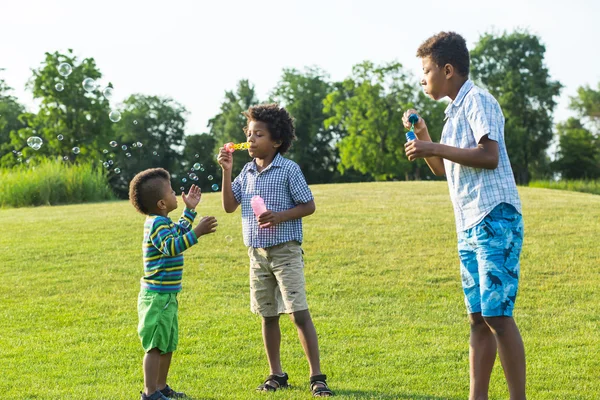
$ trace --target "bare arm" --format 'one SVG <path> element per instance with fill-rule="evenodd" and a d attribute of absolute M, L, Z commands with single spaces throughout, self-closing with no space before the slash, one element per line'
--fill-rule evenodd
<path fill-rule="evenodd" d="M 218 162 L 222 168 L 222 204 L 223 208 L 227 213 L 231 213 L 235 211 L 239 204 L 236 200 L 232 190 L 232 154 L 228 152 L 221 146 L 218 158 Z"/>
<path fill-rule="evenodd" d="M 464 149 L 426 141 L 417 140 L 410 142 L 405 145 L 405 150 L 408 157 L 411 161 L 417 158 L 424 158 L 427 160 L 432 157 L 437 157 L 441 159 L 446 159 L 465 166 L 476 168 L 489 169 L 491 170 L 497 168 L 499 159 L 499 151 L 497 142 L 489 139 L 486 134 L 480 141 L 477 147 Z"/>
<path fill-rule="evenodd" d="M 493 169 L 497 168 L 499 159 L 499 151 L 497 142 L 490 140 L 486 134 L 479 142 L 477 147 L 465 149 L 432 142 L 425 122 L 420 116 L 414 127 L 414 132 L 418 139 L 405 144 L 405 151 L 410 162 L 417 158 L 424 158 L 434 175 L 439 176 L 445 175 L 445 171 L 443 159 L 449 160 L 459 164 L 474 168 Z M 411 109 L 406 111 L 403 117 L 403 121 L 406 128 L 410 128 L 410 124 L 408 121 L 409 114 L 416 114 L 417 112 Z"/>

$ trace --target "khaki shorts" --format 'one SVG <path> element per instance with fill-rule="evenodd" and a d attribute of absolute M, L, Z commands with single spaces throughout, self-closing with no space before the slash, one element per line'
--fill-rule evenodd
<path fill-rule="evenodd" d="M 308 309 L 306 297 L 304 272 L 303 251 L 298 241 L 291 241 L 267 248 L 248 248 L 248 253 L 250 260 L 250 285 L 251 311 L 264 317 L 273 317 L 283 313 L 291 313 Z"/>

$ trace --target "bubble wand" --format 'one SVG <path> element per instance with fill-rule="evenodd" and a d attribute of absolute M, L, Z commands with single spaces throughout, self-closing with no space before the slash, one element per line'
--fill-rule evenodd
<path fill-rule="evenodd" d="M 414 132 L 414 126 L 418 121 L 418 115 L 416 114 L 411 114 L 408 119 L 408 120 L 411 124 L 411 128 L 407 133 L 406 131 L 406 135 L 407 143 L 411 141 L 416 140 L 416 136 Z"/>
<path fill-rule="evenodd" d="M 230 153 L 232 153 L 236 150 L 246 150 L 250 147 L 250 143 L 249 142 L 245 142 L 237 144 L 232 143 L 234 142 L 229 142 L 224 145 L 225 150 Z"/>

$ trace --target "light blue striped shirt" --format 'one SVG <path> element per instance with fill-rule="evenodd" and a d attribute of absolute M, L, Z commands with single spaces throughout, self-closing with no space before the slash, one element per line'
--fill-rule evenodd
<path fill-rule="evenodd" d="M 257 172 L 257 168 L 254 160 L 246 164 L 232 184 L 232 192 L 237 202 L 241 204 L 243 233 L 244 244 L 248 247 L 265 248 L 291 241 L 303 242 L 302 219 L 289 220 L 269 228 L 260 228 L 251 206 L 251 198 L 256 195 L 263 197 L 267 209 L 276 212 L 287 210 L 293 208 L 299 204 L 307 203 L 313 199 L 312 193 L 309 189 L 303 174 L 297 163 L 283 157 L 278 152 L 270 165 L 260 172 Z"/>
<path fill-rule="evenodd" d="M 512 205 L 522 214 L 520 199 L 507 153 L 504 138 L 504 117 L 500 106 L 494 97 L 486 91 L 474 85 L 471 80 L 467 80 L 463 85 L 454 101 L 449 104 L 445 111 L 446 119 L 441 138 L 441 143 L 447 145 L 460 148 L 475 148 L 483 136 L 487 135 L 489 139 L 497 142 L 499 149 L 499 162 L 497 168 L 493 170 L 469 167 L 444 159 L 445 170 L 455 214 L 456 228 L 459 233 L 476 225 L 499 204 L 504 202 Z"/>

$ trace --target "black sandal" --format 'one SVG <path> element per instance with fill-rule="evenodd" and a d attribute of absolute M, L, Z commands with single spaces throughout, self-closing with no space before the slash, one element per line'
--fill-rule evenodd
<path fill-rule="evenodd" d="M 323 375 L 315 375 L 310 378 L 310 389 L 312 393 L 313 397 L 327 397 L 335 395 L 329 388 L 326 382 L 326 375 L 322 374 Z"/>
<path fill-rule="evenodd" d="M 279 389 L 289 388 L 288 379 L 289 378 L 287 373 L 284 373 L 283 376 L 273 375 L 269 375 L 266 379 L 256 390 L 259 391 L 275 391 Z"/>

